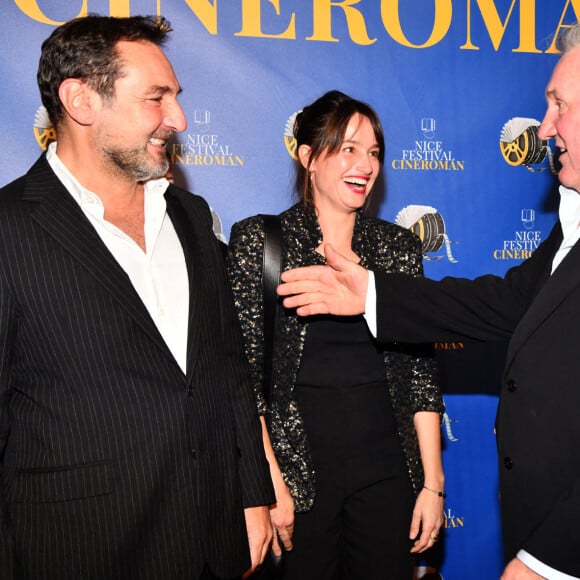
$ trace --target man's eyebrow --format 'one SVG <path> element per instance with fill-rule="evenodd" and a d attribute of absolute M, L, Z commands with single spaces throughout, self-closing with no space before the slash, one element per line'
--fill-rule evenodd
<path fill-rule="evenodd" d="M 157 94 L 155 95 L 164 94 L 170 94 L 175 92 L 173 88 L 167 85 L 153 85 L 147 89 L 146 94 Z M 183 87 L 179 86 L 177 91 L 175 94 L 180 95 L 183 91 Z"/>

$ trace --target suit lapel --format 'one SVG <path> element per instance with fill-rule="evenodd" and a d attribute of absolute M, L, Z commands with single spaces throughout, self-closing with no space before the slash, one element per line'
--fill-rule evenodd
<path fill-rule="evenodd" d="M 164 341 L 127 275 L 106 247 L 76 202 L 58 179 L 43 155 L 28 173 L 22 199 L 28 202 L 35 202 L 36 206 L 32 212 L 32 216 L 40 226 L 81 263 L 94 278 L 96 284 L 102 285 L 159 346 L 170 354 Z"/>
<path fill-rule="evenodd" d="M 580 242 L 577 242 L 572 248 L 551 276 L 550 275 L 532 302 L 529 308 L 514 331 L 508 351 L 508 365 L 516 353 L 526 341 L 560 305 L 580 284 Z M 554 249 L 550 254 L 550 264 L 562 240 L 561 235 L 555 239 Z"/>
<path fill-rule="evenodd" d="M 190 216 L 188 209 L 188 204 L 184 205 L 179 198 L 177 188 L 170 186 L 165 195 L 167 206 L 167 211 L 182 245 L 188 273 L 189 291 L 188 338 L 186 364 L 186 375 L 189 382 L 193 374 L 200 341 L 199 307 L 201 290 L 203 281 L 199 279 L 202 274 L 201 255 L 201 250 L 194 226 L 194 216 Z"/>

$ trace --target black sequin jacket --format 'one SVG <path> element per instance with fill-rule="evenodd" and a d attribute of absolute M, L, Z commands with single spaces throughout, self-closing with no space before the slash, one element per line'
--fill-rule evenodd
<path fill-rule="evenodd" d="M 273 364 L 272 402 L 269 409 L 261 391 L 263 360 L 263 329 L 262 266 L 264 231 L 262 219 L 258 214 L 233 225 L 229 242 L 228 265 L 236 305 L 244 336 L 246 352 L 251 365 L 259 413 L 265 415 L 277 460 L 298 512 L 310 510 L 315 494 L 315 472 L 310 456 L 307 437 L 294 395 L 294 386 L 301 359 L 308 323 L 307 319 L 299 317 L 292 311 L 279 308 L 276 324 L 276 340 Z M 413 416 L 418 411 L 443 412 L 443 403 L 437 383 L 436 364 L 432 356 L 425 356 L 425 349 L 395 345 L 384 345 L 386 380 L 392 402 L 399 435 L 415 493 L 423 486 L 423 475 Z M 407 230 L 389 222 L 364 216 L 358 212 L 354 228 L 352 249 L 360 258 L 363 266 L 376 271 L 407 273 L 414 276 L 422 275 L 421 243 L 418 237 Z M 297 204 L 281 214 L 282 240 L 282 269 L 325 263 L 323 257 L 315 251 L 322 241 L 322 235 L 314 210 Z"/>

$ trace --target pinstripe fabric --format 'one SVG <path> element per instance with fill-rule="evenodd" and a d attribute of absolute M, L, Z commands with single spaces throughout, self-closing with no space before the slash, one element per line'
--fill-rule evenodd
<path fill-rule="evenodd" d="M 239 332 L 225 279 L 222 251 L 211 230 L 211 218 L 204 200 L 171 186 L 166 194 L 169 213 L 184 248 L 190 283 L 190 301 L 187 375 L 182 374 L 129 280 L 42 157 L 27 175 L 0 191 L 0 443 L 2 447 L 2 498 L 0 535 L 1 577 L 10 579 L 14 562 L 23 577 L 37 579 L 171 579 L 198 578 L 206 561 L 214 573 L 228 579 L 250 565 L 242 507 L 270 503 L 273 498 L 245 362 L 239 347 Z"/>

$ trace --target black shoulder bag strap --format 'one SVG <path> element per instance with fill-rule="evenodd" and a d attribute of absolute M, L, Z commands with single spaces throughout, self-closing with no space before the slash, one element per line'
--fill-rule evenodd
<path fill-rule="evenodd" d="M 263 382 L 263 392 L 265 400 L 270 404 L 271 394 L 272 373 L 273 367 L 272 361 L 275 336 L 275 323 L 278 304 L 278 298 L 276 292 L 276 288 L 280 281 L 281 263 L 281 228 L 279 216 L 263 214 L 264 231 L 263 269 L 262 274 L 264 317 L 264 359 Z"/>
<path fill-rule="evenodd" d="M 279 303 L 276 288 L 280 281 L 281 265 L 281 226 L 279 216 L 262 214 L 264 229 L 263 268 L 262 273 L 264 325 L 264 332 L 263 395 L 269 407 L 271 403 L 273 360 L 276 315 Z M 282 578 L 284 563 L 283 553 L 277 557 L 270 549 L 261 567 L 254 575 L 257 579 L 274 580 Z"/>

